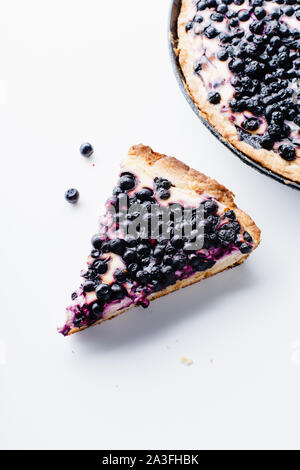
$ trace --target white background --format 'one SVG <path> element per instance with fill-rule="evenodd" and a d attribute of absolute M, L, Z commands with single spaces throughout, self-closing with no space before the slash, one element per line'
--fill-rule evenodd
<path fill-rule="evenodd" d="M 248 168 L 210 134 L 193 113 L 181 93 L 172 72 L 167 45 L 168 0 L 134 0 L 126 1 L 80 0 L 16 1 L 1 2 L 0 27 L 1 276 L 0 373 L 0 448 L 132 449 L 141 448 L 207 448 L 299 448 L 300 390 L 299 232 L 299 194 Z M 77 285 L 103 205 L 116 181 L 119 164 L 130 146 L 140 142 L 150 145 L 157 151 L 177 156 L 195 168 L 216 178 L 237 194 L 237 203 L 253 217 L 262 230 L 262 244 L 245 265 L 155 302 L 148 310 L 138 308 L 115 320 L 70 338 L 57 335 L 56 326 L 64 323 L 64 309 Z M 77 207 L 64 201 L 64 191 L 74 185 L 82 195 Z M 83 140 L 92 142 L 96 153 L 90 161 L 81 157 L 78 149 Z M 195 362 L 189 367 L 180 362 L 184 355 Z"/>

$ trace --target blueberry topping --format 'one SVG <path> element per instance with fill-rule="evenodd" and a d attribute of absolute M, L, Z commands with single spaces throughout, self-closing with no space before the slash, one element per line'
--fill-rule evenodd
<path fill-rule="evenodd" d="M 79 198 L 79 193 L 77 189 L 73 188 L 67 190 L 65 194 L 65 198 L 68 202 L 73 204 L 77 203 L 77 202 Z"/>
<path fill-rule="evenodd" d="M 83 143 L 80 147 L 80 152 L 82 156 L 89 158 L 94 152 L 94 150 L 91 144 L 89 143 Z"/>

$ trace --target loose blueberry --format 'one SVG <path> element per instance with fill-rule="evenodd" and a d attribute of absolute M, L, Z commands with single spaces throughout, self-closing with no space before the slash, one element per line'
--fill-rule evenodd
<path fill-rule="evenodd" d="M 89 143 L 83 143 L 80 147 L 80 152 L 82 156 L 89 158 L 94 152 L 94 150 L 91 144 Z"/>
<path fill-rule="evenodd" d="M 65 194 L 65 198 L 68 202 L 73 204 L 77 203 L 77 202 L 79 198 L 79 193 L 77 189 L 73 188 L 67 190 Z"/>
<path fill-rule="evenodd" d="M 122 283 L 126 281 L 127 277 L 127 273 L 126 271 L 121 269 L 117 269 L 114 274 L 114 277 L 117 282 Z"/>

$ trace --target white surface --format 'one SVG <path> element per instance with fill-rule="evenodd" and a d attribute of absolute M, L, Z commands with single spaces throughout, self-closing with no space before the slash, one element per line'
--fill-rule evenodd
<path fill-rule="evenodd" d="M 181 94 L 172 72 L 167 47 L 166 29 L 169 0 L 59 1 L 18 1 L 2 3 L 0 19 L 1 67 L 0 145 L 1 159 L 1 275 L 2 295 L 0 341 L 0 448 L 123 448 L 299 448 L 300 323 L 299 300 L 299 194 L 246 167 L 215 139 L 196 118 Z M 147 311 L 139 308 L 115 320 L 71 338 L 64 338 L 56 333 L 56 326 L 64 321 L 64 309 L 84 267 L 89 245 L 105 200 L 115 183 L 119 162 L 131 145 L 140 142 L 151 145 L 155 150 L 177 156 L 194 167 L 216 178 L 236 193 L 238 204 L 252 216 L 263 231 L 262 245 L 245 265 L 153 303 Z M 76 208 L 64 202 L 64 191 L 71 186 L 77 187 L 82 195 Z M 93 160 L 86 160 L 79 155 L 78 148 L 87 139 L 96 149 Z M 192 359 L 195 363 L 188 367 L 180 362 L 182 355 Z"/>

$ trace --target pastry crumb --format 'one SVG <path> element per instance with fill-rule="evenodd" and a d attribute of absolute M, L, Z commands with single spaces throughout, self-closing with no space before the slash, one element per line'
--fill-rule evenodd
<path fill-rule="evenodd" d="M 184 357 L 181 358 L 181 363 L 187 366 L 190 366 L 194 364 L 194 361 L 188 358 Z"/>

